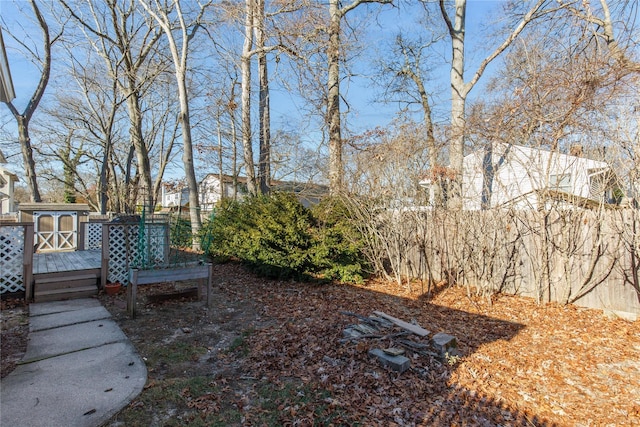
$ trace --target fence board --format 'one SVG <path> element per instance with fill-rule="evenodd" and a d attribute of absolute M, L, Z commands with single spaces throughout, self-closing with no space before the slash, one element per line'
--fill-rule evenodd
<path fill-rule="evenodd" d="M 625 312 L 640 315 L 640 285 L 638 281 L 640 261 L 640 215 L 638 209 L 595 210 L 571 209 L 553 209 L 546 211 L 479 211 L 469 212 L 431 211 L 394 213 L 403 216 L 390 223 L 403 223 L 397 233 L 411 233 L 395 239 L 407 241 L 407 252 L 399 259 L 388 259 L 396 274 L 413 278 L 431 278 L 435 281 L 448 280 L 475 287 L 478 293 L 508 292 L 534 298 L 539 301 L 573 302 L 586 307 Z M 405 226 L 413 220 L 413 227 Z"/>

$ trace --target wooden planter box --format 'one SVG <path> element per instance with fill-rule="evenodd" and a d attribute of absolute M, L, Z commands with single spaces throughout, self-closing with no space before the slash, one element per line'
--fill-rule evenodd
<path fill-rule="evenodd" d="M 140 285 L 168 282 L 174 282 L 188 280 L 198 280 L 202 281 L 207 280 L 206 285 L 207 294 L 206 303 L 209 308 L 212 306 L 212 263 L 205 264 L 196 264 L 192 266 L 187 266 L 149 270 L 131 269 L 129 275 L 129 284 L 127 287 L 127 311 L 133 319 L 136 315 L 137 286 Z M 201 286 L 198 286 L 198 298 L 201 297 Z"/>

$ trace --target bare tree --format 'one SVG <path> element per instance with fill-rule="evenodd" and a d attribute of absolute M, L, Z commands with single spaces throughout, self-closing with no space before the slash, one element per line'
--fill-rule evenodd
<path fill-rule="evenodd" d="M 344 170 L 342 157 L 343 145 L 341 130 L 340 101 L 340 63 L 342 58 L 341 51 L 341 22 L 350 11 L 365 3 L 372 3 L 391 4 L 393 0 L 355 0 L 348 4 L 341 7 L 339 0 L 329 0 L 329 17 L 327 55 L 328 67 L 328 92 L 326 117 L 328 125 L 329 141 L 329 180 L 331 191 L 337 194 L 343 187 L 343 178 Z"/>
<path fill-rule="evenodd" d="M 189 206 L 194 250 L 199 248 L 199 243 L 198 235 L 202 225 L 200 214 L 198 190 L 198 185 L 195 174 L 192 136 L 189 109 L 189 97 L 187 89 L 187 79 L 189 44 L 201 24 L 200 20 L 208 4 L 200 6 L 197 16 L 192 24 L 187 23 L 183 14 L 180 1 L 176 0 L 167 5 L 163 5 L 157 0 L 153 2 L 154 7 L 142 0 L 138 0 L 145 9 L 161 27 L 166 37 L 174 66 L 176 84 L 178 89 L 180 108 L 179 121 L 181 125 L 183 144 L 183 164 L 189 191 Z M 176 18 L 174 23 L 169 16 L 175 10 Z M 173 35 L 176 27 L 179 33 L 179 40 Z"/>
<path fill-rule="evenodd" d="M 245 0 L 244 40 L 241 59 L 241 100 L 242 122 L 242 143 L 244 155 L 244 160 L 245 172 L 247 179 L 247 187 L 249 194 L 256 195 L 257 191 L 253 153 L 253 143 L 251 123 L 251 58 L 253 55 L 254 40 L 255 0 Z"/>
<path fill-rule="evenodd" d="M 139 12 L 136 8 L 136 0 L 127 0 L 125 3 L 113 0 L 95 2 L 91 0 L 85 0 L 85 8 L 80 9 L 71 5 L 65 0 L 59 0 L 70 15 L 80 26 L 96 51 L 103 59 L 111 76 L 116 80 L 126 102 L 130 123 L 129 129 L 132 152 L 136 158 L 137 171 L 140 176 L 145 206 L 155 205 L 148 148 L 143 131 L 143 116 L 142 107 L 144 90 L 150 85 L 156 75 L 164 70 L 164 65 L 157 61 L 151 61 L 163 32 L 151 27 L 142 20 L 136 19 Z M 130 177 L 130 172 L 127 168 L 126 182 L 129 187 L 133 186 Z M 137 193 L 129 199 L 137 200 Z M 117 71 L 121 68 L 122 72 Z"/>
<path fill-rule="evenodd" d="M 31 119 L 39 104 L 43 96 L 49 81 L 50 76 L 52 59 L 51 52 L 52 45 L 58 40 L 63 31 L 52 37 L 50 33 L 48 25 L 35 0 L 29 0 L 42 34 L 43 56 L 41 58 L 22 41 L 18 40 L 24 48 L 28 51 L 40 62 L 41 70 L 39 82 L 24 111 L 20 113 L 11 100 L 6 104 L 17 122 L 19 138 L 25 171 L 27 184 L 32 202 L 41 202 L 41 197 L 37 180 L 37 176 L 31 140 L 29 132 L 29 126 Z"/>
<path fill-rule="evenodd" d="M 240 64 L 242 84 L 241 88 L 242 142 L 244 154 L 244 165 L 249 194 L 267 193 L 270 189 L 271 171 L 271 119 L 269 95 L 268 53 L 277 52 L 279 61 L 279 52 L 291 56 L 296 56 L 298 47 L 296 39 L 304 36 L 297 21 L 305 18 L 295 14 L 306 8 L 306 1 L 292 0 L 272 3 L 273 9 L 267 12 L 265 0 L 245 0 L 244 5 L 244 35 Z M 251 99 L 252 79 L 252 60 L 257 57 L 259 96 L 258 102 L 259 154 L 256 174 L 253 150 L 252 105 Z"/>
<path fill-rule="evenodd" d="M 442 153 L 443 145 L 436 140 L 434 129 L 432 101 L 432 97 L 428 89 L 430 71 L 425 63 L 427 52 L 439 38 L 437 35 L 430 41 L 426 43 L 419 39 L 415 41 L 408 40 L 402 35 L 398 35 L 389 58 L 385 59 L 380 65 L 382 77 L 389 80 L 384 93 L 385 101 L 397 101 L 409 107 L 413 104 L 417 104 L 421 108 L 424 127 L 426 132 L 424 142 L 428 150 L 429 174 L 432 181 L 433 196 L 432 205 L 440 207 L 443 203 L 443 164 Z M 418 141 L 418 150 L 422 144 Z"/>
<path fill-rule="evenodd" d="M 622 24 L 627 27 L 617 37 L 614 22 L 614 15 L 611 10 L 608 0 L 597 0 L 598 5 L 593 5 L 591 1 L 573 2 L 561 1 L 557 2 L 585 25 L 585 36 L 594 44 L 599 47 L 604 44 L 610 56 L 617 62 L 617 66 L 629 73 L 640 73 L 640 62 L 634 54 L 634 50 L 637 45 L 638 41 L 630 37 L 633 29 L 640 5 L 635 1 L 611 2 L 618 10 L 618 17 L 628 17 Z"/>
<path fill-rule="evenodd" d="M 261 193 L 265 194 L 270 191 L 270 180 L 271 176 L 270 165 L 271 138 L 270 117 L 269 82 L 266 43 L 265 12 L 265 0 L 256 0 L 256 12 L 254 16 L 256 47 L 258 51 L 259 95 L 259 121 L 260 125 L 258 175 L 258 181 Z"/>
<path fill-rule="evenodd" d="M 345 188 L 347 194 L 351 194 L 347 201 L 351 212 L 356 220 L 355 224 L 365 236 L 366 246 L 365 254 L 375 272 L 392 278 L 399 284 L 414 274 L 414 262 L 411 255 L 418 250 L 419 242 L 415 237 L 416 231 L 416 223 L 413 219 L 420 210 L 415 208 L 422 203 L 421 191 L 416 184 L 428 161 L 427 150 L 418 142 L 425 137 L 426 132 L 423 125 L 399 118 L 389 130 L 375 129 L 348 140 L 345 147 L 345 157 L 348 161 L 345 173 L 349 186 Z"/>
<path fill-rule="evenodd" d="M 115 152 L 116 143 L 122 139 L 118 124 L 121 120 L 120 108 L 125 101 L 118 94 L 116 79 L 110 78 L 102 62 L 94 59 L 91 48 L 81 51 L 75 43 L 61 45 L 66 48 L 66 75 L 73 80 L 65 79 L 67 86 L 65 91 L 56 93 L 54 105 L 47 109 L 47 115 L 52 119 L 40 125 L 38 131 L 48 137 L 43 137 L 43 145 L 40 150 L 43 156 L 56 157 L 66 149 L 59 149 L 59 143 L 70 138 L 83 144 L 83 155 L 94 164 L 95 170 L 87 175 L 98 177 L 97 182 L 92 179 L 88 182 L 84 181 L 83 170 L 76 168 L 68 170 L 73 174 L 73 182 L 84 184 L 74 190 L 83 196 L 95 209 L 104 214 L 109 210 L 109 199 L 118 205 L 120 184 L 116 177 L 109 173 L 110 163 Z M 55 173 L 49 179 L 59 178 Z"/>
<path fill-rule="evenodd" d="M 440 12 L 447 27 L 451 42 L 451 68 L 450 73 L 451 95 L 451 111 L 450 134 L 449 161 L 454 176 L 449 189 L 449 200 L 448 205 L 453 209 L 462 209 L 462 177 L 466 123 L 466 101 L 469 93 L 477 83 L 484 73 L 488 65 L 504 52 L 532 21 L 540 17 L 543 13 L 546 0 L 538 0 L 528 10 L 500 45 L 480 63 L 470 80 L 465 81 L 465 49 L 466 15 L 467 0 L 456 0 L 452 11 L 448 11 L 444 0 L 439 0 Z"/>

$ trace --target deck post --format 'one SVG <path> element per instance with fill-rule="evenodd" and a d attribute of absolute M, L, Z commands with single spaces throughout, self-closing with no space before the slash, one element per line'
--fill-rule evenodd
<path fill-rule="evenodd" d="M 136 303 L 137 295 L 138 273 L 138 269 L 131 269 L 131 277 L 129 283 L 127 287 L 127 311 L 132 319 L 135 319 L 136 315 Z"/>
<path fill-rule="evenodd" d="M 109 270 L 109 242 L 110 228 L 109 224 L 105 223 L 102 225 L 101 236 L 102 247 L 101 254 L 101 259 L 100 288 L 103 290 L 107 282 Z"/>
<path fill-rule="evenodd" d="M 24 225 L 24 241 L 23 264 L 23 283 L 25 290 L 25 301 L 30 302 L 33 298 L 33 264 L 34 242 L 34 223 L 29 223 Z"/>
<path fill-rule="evenodd" d="M 79 222 L 78 233 L 77 251 L 81 251 L 85 250 L 85 238 L 87 231 L 86 229 L 87 227 L 88 222 Z"/>

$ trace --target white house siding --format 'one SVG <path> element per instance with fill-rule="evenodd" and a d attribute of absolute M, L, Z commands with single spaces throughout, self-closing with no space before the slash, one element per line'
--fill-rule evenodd
<path fill-rule="evenodd" d="M 209 174 L 201 181 L 199 191 L 201 208 L 205 211 L 211 211 L 216 204 L 220 200 L 221 190 L 220 182 L 219 177 L 212 174 Z"/>
<path fill-rule="evenodd" d="M 167 208 L 181 206 L 186 206 L 189 201 L 189 192 L 188 188 L 184 188 L 180 190 L 167 190 L 164 185 L 162 188 L 161 200 L 161 204 L 163 208 Z"/>
<path fill-rule="evenodd" d="M 492 162 L 494 169 L 494 176 L 491 188 L 491 208 L 513 202 L 513 206 L 519 208 L 538 208 L 534 191 L 548 189 L 561 191 L 585 198 L 591 198 L 590 189 L 589 173 L 598 170 L 609 169 L 608 165 L 604 162 L 527 147 L 514 145 L 496 144 L 493 149 Z M 484 173 L 483 161 L 485 153 L 482 149 L 466 156 L 464 160 L 463 188 L 464 208 L 468 210 L 477 210 L 481 208 Z M 568 188 L 560 188 L 556 185 L 550 187 L 550 177 L 555 176 L 570 175 L 571 179 Z"/>
<path fill-rule="evenodd" d="M 234 194 L 233 177 L 228 175 L 223 175 L 223 181 L 221 187 L 219 176 L 218 174 L 208 174 L 200 183 L 199 191 L 201 207 L 203 211 L 211 211 L 221 199 L 221 194 L 224 194 L 224 198 L 233 198 Z M 242 199 L 246 193 L 246 189 L 244 188 L 244 182 L 246 182 L 246 178 L 242 177 L 237 177 L 238 187 L 235 195 L 238 200 Z"/>
<path fill-rule="evenodd" d="M 18 176 L 0 165 L 0 214 L 13 213 L 17 211 L 14 200 L 14 183 L 18 181 Z"/>

